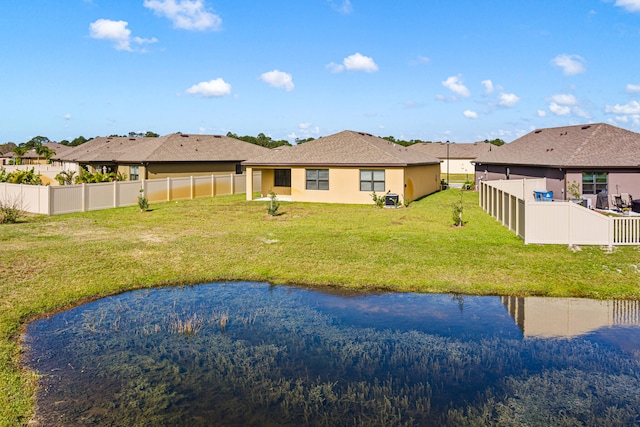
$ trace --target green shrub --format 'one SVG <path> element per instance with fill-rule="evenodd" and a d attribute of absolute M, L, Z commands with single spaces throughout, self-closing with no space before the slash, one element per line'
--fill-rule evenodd
<path fill-rule="evenodd" d="M 269 194 L 269 200 L 270 198 L 268 209 L 268 215 L 273 216 L 277 216 L 278 214 L 277 212 L 280 206 L 280 202 L 277 199 L 277 195 L 272 189 Z"/>
<path fill-rule="evenodd" d="M 138 202 L 138 206 L 141 212 L 144 212 L 149 210 L 149 205 L 148 200 L 144 195 L 144 190 L 142 187 L 139 191 Z"/>

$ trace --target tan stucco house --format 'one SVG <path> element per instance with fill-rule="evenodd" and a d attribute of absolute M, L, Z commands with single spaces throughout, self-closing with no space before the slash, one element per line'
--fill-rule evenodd
<path fill-rule="evenodd" d="M 246 159 L 259 157 L 270 152 L 267 148 L 225 136 L 217 135 L 183 134 L 171 134 L 166 136 L 137 138 L 119 137 L 97 137 L 53 159 L 65 163 L 65 168 L 73 170 L 79 167 L 85 167 L 92 172 L 96 171 L 121 173 L 129 180 L 166 178 L 170 177 L 199 176 L 234 173 L 239 174 L 243 173 L 241 162 Z"/>
<path fill-rule="evenodd" d="M 262 172 L 262 188 L 248 187 L 246 192 L 248 201 L 254 198 L 254 193 L 259 193 L 261 197 L 265 197 L 272 191 L 278 195 L 293 201 L 365 204 L 373 203 L 371 194 L 375 192 L 381 196 L 388 192 L 398 194 L 401 202 L 408 202 L 438 191 L 440 187 L 440 161 L 436 158 L 407 148 L 363 132 L 345 131 L 284 149 L 274 150 L 266 156 L 248 160 L 242 163 L 247 168 L 247 174 L 258 171 Z"/>
<path fill-rule="evenodd" d="M 554 199 L 569 200 L 568 186 L 574 182 L 578 184 L 583 198 L 590 199 L 594 207 L 597 194 L 604 190 L 610 193 L 627 193 L 640 198 L 640 134 L 604 123 L 537 129 L 493 151 L 477 157 L 475 161 L 475 180 L 521 179 L 526 178 L 546 178 L 548 190 L 554 193 Z"/>

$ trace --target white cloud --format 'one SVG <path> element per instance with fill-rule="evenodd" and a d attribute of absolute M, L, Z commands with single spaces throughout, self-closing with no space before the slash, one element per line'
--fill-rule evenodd
<path fill-rule="evenodd" d="M 372 58 L 363 55 L 359 53 L 356 53 L 345 58 L 344 59 L 342 64 L 337 64 L 333 62 L 326 65 L 326 68 L 333 73 L 340 73 L 346 70 L 351 71 L 362 71 L 371 73 L 378 71 L 378 67 Z"/>
<path fill-rule="evenodd" d="M 615 104 L 614 106 L 606 105 L 605 110 L 607 113 L 622 114 L 627 115 L 640 114 L 640 102 L 636 101 L 632 101 L 624 105 Z"/>
<path fill-rule="evenodd" d="M 411 60 L 411 64 L 414 65 L 426 64 L 430 62 L 432 60 L 428 57 L 420 55 L 418 55 L 412 62 Z"/>
<path fill-rule="evenodd" d="M 493 92 L 494 88 L 493 84 L 491 80 L 484 80 L 480 83 L 485 87 L 485 92 L 486 94 L 490 94 Z"/>
<path fill-rule="evenodd" d="M 290 74 L 277 70 L 274 70 L 261 74 L 260 79 L 265 82 L 274 87 L 278 88 L 282 88 L 289 92 L 294 89 L 294 84 L 292 80 L 292 76 Z"/>
<path fill-rule="evenodd" d="M 542 110 L 537 110 L 537 113 L 538 117 L 546 117 L 547 115 L 546 111 Z"/>
<path fill-rule="evenodd" d="M 565 76 L 570 76 L 583 73 L 586 71 L 584 65 L 585 59 L 578 55 L 574 55 L 562 54 L 555 57 L 552 61 L 553 65 L 562 69 Z"/>
<path fill-rule="evenodd" d="M 451 76 L 446 80 L 442 82 L 442 85 L 457 94 L 464 97 L 470 97 L 470 92 L 466 86 L 462 83 L 461 76 Z"/>
<path fill-rule="evenodd" d="M 469 110 L 465 110 L 463 113 L 463 115 L 467 118 L 472 119 L 476 119 L 478 118 L 478 114 L 476 112 Z"/>
<path fill-rule="evenodd" d="M 639 85 L 631 84 L 627 84 L 626 87 L 626 92 L 629 93 L 640 93 L 640 83 Z"/>
<path fill-rule="evenodd" d="M 186 94 L 199 95 L 209 98 L 212 97 L 220 97 L 231 94 L 231 85 L 227 83 L 221 78 L 217 78 L 206 82 L 201 82 L 197 84 L 192 86 L 186 90 Z"/>
<path fill-rule="evenodd" d="M 220 30 L 222 25 L 222 20 L 219 15 L 207 11 L 203 1 L 201 0 L 144 0 L 143 6 L 152 10 L 159 16 L 163 16 L 171 20 L 175 28 L 202 31 L 210 29 L 216 31 Z"/>
<path fill-rule="evenodd" d="M 127 29 L 128 22 L 120 20 L 116 21 L 105 19 L 99 19 L 89 25 L 90 37 L 95 39 L 108 40 L 115 43 L 115 50 L 135 51 L 131 46 L 131 43 L 142 44 L 153 43 L 157 42 L 157 38 L 146 39 L 138 37 L 131 37 L 131 30 Z"/>
<path fill-rule="evenodd" d="M 499 97 L 499 105 L 506 107 L 512 107 L 520 101 L 520 98 L 516 95 L 512 93 L 502 93 Z"/>
<path fill-rule="evenodd" d="M 570 114 L 571 110 L 571 108 L 567 106 L 556 104 L 558 103 L 552 102 L 549 106 L 549 110 L 553 113 L 560 116 L 564 116 Z"/>
<path fill-rule="evenodd" d="M 372 58 L 360 54 L 360 53 L 356 53 L 349 56 L 344 59 L 343 64 L 347 70 L 358 71 L 373 72 L 378 71 L 378 67 Z"/>
<path fill-rule="evenodd" d="M 63 115 L 63 119 L 68 120 L 70 120 L 72 117 L 72 115 L 68 113 Z"/>
<path fill-rule="evenodd" d="M 338 2 L 334 0 L 328 0 L 328 2 L 332 8 L 333 9 L 338 12 L 344 14 L 349 14 L 353 12 L 353 8 L 350 0 L 342 0 L 342 2 Z"/>
<path fill-rule="evenodd" d="M 615 2 L 615 6 L 621 7 L 630 12 L 640 12 L 640 0 L 616 0 Z"/>
<path fill-rule="evenodd" d="M 551 97 L 550 100 L 555 103 L 561 105 L 576 105 L 577 101 L 574 95 L 570 94 L 556 94 Z"/>

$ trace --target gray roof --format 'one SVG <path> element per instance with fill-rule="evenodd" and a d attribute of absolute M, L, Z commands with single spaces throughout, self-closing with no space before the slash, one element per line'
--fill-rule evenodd
<path fill-rule="evenodd" d="M 499 148 L 498 146 L 488 143 L 483 142 L 469 143 L 445 143 L 438 142 L 434 143 L 417 143 L 407 147 L 411 150 L 419 151 L 441 159 L 447 159 L 447 146 L 449 149 L 449 158 L 460 159 L 474 159 L 483 154 Z"/>
<path fill-rule="evenodd" d="M 246 161 L 242 163 L 251 166 L 281 166 L 304 165 L 329 166 L 370 166 L 375 167 L 396 166 L 400 167 L 416 165 L 433 164 L 439 164 L 440 160 L 430 155 L 404 147 L 375 136 L 365 133 L 346 130 L 326 137 L 322 137 L 284 150 L 273 150 L 266 156 Z"/>
<path fill-rule="evenodd" d="M 475 161 L 476 164 L 506 164 L 536 166 L 591 168 L 609 168 L 640 167 L 640 134 L 604 123 L 594 124 L 538 129 L 501 147 L 497 150 L 478 156 Z"/>
<path fill-rule="evenodd" d="M 121 163 L 132 162 L 138 163 L 147 162 L 184 162 L 207 161 L 241 161 L 263 155 L 271 151 L 267 148 L 225 136 L 217 135 L 182 134 L 172 134 L 155 138 L 101 137 L 95 138 L 60 156 L 55 156 L 56 159 L 79 162 L 117 162 Z"/>

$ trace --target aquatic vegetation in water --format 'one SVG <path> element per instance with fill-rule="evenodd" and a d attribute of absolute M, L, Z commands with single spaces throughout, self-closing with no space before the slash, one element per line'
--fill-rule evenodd
<path fill-rule="evenodd" d="M 95 302 L 30 325 L 27 337 L 29 364 L 43 374 L 37 419 L 42 425 L 211 425 L 291 426 L 296 425 L 340 426 L 489 425 L 628 425 L 638 421 L 640 404 L 640 365 L 638 357 L 588 339 L 525 339 L 498 299 L 464 298 L 464 305 L 451 296 L 401 296 L 392 304 L 369 297 L 338 297 L 301 289 L 246 283 L 234 283 L 135 292 Z M 480 301 L 499 311 L 497 315 L 479 314 Z M 408 308 L 414 298 L 418 312 Z M 638 329 L 629 329 L 629 333 L 638 335 Z"/>

